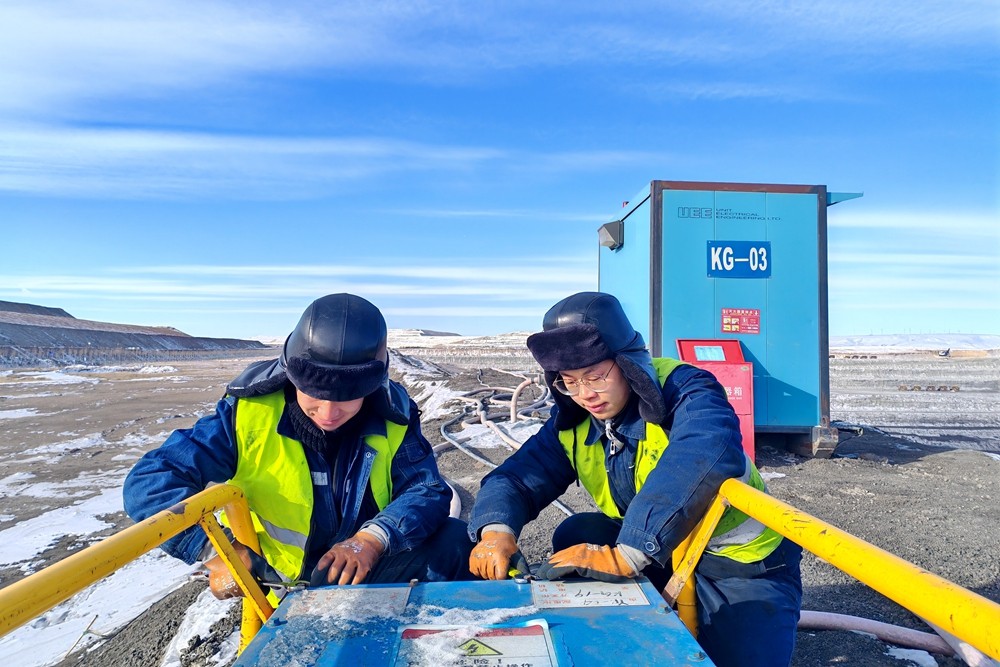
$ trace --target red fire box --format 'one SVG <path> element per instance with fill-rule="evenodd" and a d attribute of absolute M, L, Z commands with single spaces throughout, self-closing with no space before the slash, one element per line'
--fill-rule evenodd
<path fill-rule="evenodd" d="M 739 419 L 744 450 L 753 461 L 755 457 L 753 383 L 753 368 L 752 363 L 745 361 L 739 340 L 685 339 L 677 339 L 676 343 L 680 360 L 712 372 L 725 390 L 728 398 Z"/>

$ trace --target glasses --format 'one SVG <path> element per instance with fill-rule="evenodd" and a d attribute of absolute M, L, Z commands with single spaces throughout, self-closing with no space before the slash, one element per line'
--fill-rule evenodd
<path fill-rule="evenodd" d="M 560 376 L 553 380 L 553 387 L 562 394 L 572 396 L 578 395 L 583 385 L 592 391 L 596 393 L 602 393 L 608 390 L 612 382 L 607 379 L 611 371 L 617 364 L 613 363 L 602 377 L 597 375 L 576 380 L 567 380 Z"/>

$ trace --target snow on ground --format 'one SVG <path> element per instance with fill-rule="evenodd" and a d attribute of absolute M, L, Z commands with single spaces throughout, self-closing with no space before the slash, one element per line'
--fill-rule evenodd
<path fill-rule="evenodd" d="M 37 618 L 0 639 L 0 664 L 13 665 L 20 667 L 42 667 L 59 662 L 75 645 L 75 651 L 97 642 L 101 635 L 107 635 L 122 627 L 166 595 L 181 586 L 196 569 L 155 549 L 146 554 Z M 12 529 L 0 533 L 0 550 L 11 544 L 7 535 Z"/>
<path fill-rule="evenodd" d="M 390 348 L 412 348 L 447 347 L 451 349 L 459 350 L 463 347 L 472 347 L 476 348 L 489 347 L 501 349 L 525 349 L 525 341 L 531 332 L 513 332 L 491 336 L 466 336 L 450 333 L 430 332 L 426 330 L 412 329 L 389 329 L 388 334 L 388 344 Z"/>
<path fill-rule="evenodd" d="M 96 471 L 84 473 L 73 479 L 61 483 L 34 482 L 35 475 L 31 473 L 16 473 L 0 479 L 0 497 L 64 498 L 81 497 L 93 497 L 97 490 L 120 487 L 127 470 L 121 469 L 112 471 Z M 114 511 L 121 510 L 120 506 Z"/>
<path fill-rule="evenodd" d="M 15 419 L 33 416 L 44 416 L 52 413 L 38 413 L 37 410 L 30 408 L 0 411 L 0 420 L 11 419 Z"/>
<path fill-rule="evenodd" d="M 41 667 L 59 662 L 74 645 L 78 650 L 121 628 L 162 598 L 185 583 L 196 569 L 168 556 L 157 549 L 145 555 L 27 624 L 0 639 L 0 663 L 28 667 Z M 37 556 L 67 536 L 88 544 L 90 536 L 113 526 L 103 519 L 122 510 L 122 485 L 127 469 L 114 471 L 88 473 L 63 483 L 34 483 L 31 473 L 12 474 L 0 480 L 0 495 L 44 498 L 89 495 L 98 488 L 98 494 L 31 519 L 22 521 L 0 532 L 0 567 L 17 567 L 25 574 L 32 573 Z M 205 609 L 206 616 L 213 617 L 220 611 Z"/>
<path fill-rule="evenodd" d="M 169 365 L 161 366 L 151 366 L 147 365 L 143 366 L 133 365 L 126 366 L 73 364 L 64 368 L 65 372 L 86 373 L 99 373 L 103 374 L 114 373 L 137 373 L 142 374 L 173 373 L 177 372 L 177 368 Z"/>
<path fill-rule="evenodd" d="M 20 565 L 22 570 L 31 573 L 30 563 L 36 556 L 63 537 L 76 536 L 83 538 L 91 534 L 109 528 L 111 524 L 99 518 L 121 511 L 122 503 L 121 484 L 124 474 L 118 476 L 118 486 L 106 488 L 97 495 L 72 505 L 51 511 L 29 520 L 22 521 L 7 529 L 0 532 L 0 566 Z M 49 495 L 65 493 L 67 487 L 61 488 L 55 485 L 49 485 Z"/>
<path fill-rule="evenodd" d="M 435 419 L 448 415 L 453 411 L 443 406 L 461 399 L 462 393 L 447 388 L 441 378 L 444 372 L 434 364 L 390 351 L 390 367 L 401 375 L 404 383 L 409 389 L 409 394 L 421 409 L 423 420 Z"/>
<path fill-rule="evenodd" d="M 916 665 L 916 667 L 937 667 L 938 663 L 930 653 L 921 650 L 897 648 L 890 648 L 886 654 L 898 660 L 904 661 L 909 664 Z"/>
<path fill-rule="evenodd" d="M 0 639 L 0 663 L 29 667 L 53 664 L 61 660 L 75 643 L 80 648 L 94 643 L 100 636 L 119 629 L 168 593 L 183 584 L 194 569 L 157 551 L 143 557 L 34 620 Z M 42 476 L 45 467 L 36 467 L 34 472 L 23 471 L 0 478 L 0 498 L 58 499 L 63 503 L 70 499 L 70 504 L 17 523 L 0 531 L 0 567 L 16 569 L 26 575 L 34 571 L 42 553 L 67 539 L 85 544 L 93 541 L 92 536 L 113 526 L 106 518 L 122 511 L 122 486 L 128 467 L 89 471 L 62 482 L 45 481 Z M 66 455 L 109 447 L 109 443 L 99 432 L 13 452 L 22 465 L 32 460 L 36 466 L 58 464 Z M 155 435 L 129 434 L 113 446 L 126 449 L 128 459 L 134 460 L 145 446 L 164 437 L 163 433 Z M 31 382 L 74 384 L 79 381 L 78 375 L 47 373 L 17 373 L 32 378 Z M 28 412 L 32 416 L 45 416 L 32 409 L 5 412 Z M 98 383 L 99 379 L 83 379 L 90 384 Z"/>
<path fill-rule="evenodd" d="M 186 612 L 177 632 L 166 649 L 160 667 L 182 667 L 180 651 L 185 649 L 193 639 L 208 637 L 212 626 L 226 616 L 234 605 L 242 603 L 239 599 L 217 600 L 208 589 L 202 591 Z M 222 648 L 213 658 L 213 664 L 227 664 L 235 658 L 239 643 L 239 629 L 224 641 Z"/>
<path fill-rule="evenodd" d="M 19 377 L 30 378 L 34 378 L 21 381 L 9 381 L 5 384 L 38 385 L 55 385 L 78 384 L 87 383 L 94 384 L 100 381 L 95 378 L 88 378 L 61 371 L 47 371 L 43 372 L 33 371 L 25 371 L 14 374 Z"/>

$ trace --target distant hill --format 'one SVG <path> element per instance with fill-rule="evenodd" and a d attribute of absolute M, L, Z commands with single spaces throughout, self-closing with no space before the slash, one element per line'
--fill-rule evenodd
<path fill-rule="evenodd" d="M 71 318 L 72 316 L 63 309 L 47 307 L 31 304 L 4 301 L 0 300 L 0 312 L 13 312 L 37 315 L 42 315 Z"/>
<path fill-rule="evenodd" d="M 61 309 L 14 302 L 0 301 L 0 366 L 23 366 L 44 363 L 101 363 L 109 361 L 155 360 L 226 351 L 266 349 L 262 342 L 251 340 L 195 337 L 170 327 L 148 327 L 77 319 Z"/>

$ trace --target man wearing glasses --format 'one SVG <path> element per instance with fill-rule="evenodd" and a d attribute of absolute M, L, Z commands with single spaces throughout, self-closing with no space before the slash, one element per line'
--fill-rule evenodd
<path fill-rule="evenodd" d="M 671 552 L 696 525 L 725 479 L 736 478 L 765 491 L 759 472 L 742 450 L 738 419 L 712 374 L 674 359 L 652 358 L 613 295 L 586 291 L 563 299 L 545 314 L 542 331 L 527 338 L 528 348 L 545 373 L 556 404 L 543 428 L 483 480 L 469 523 L 470 537 L 477 542 L 469 560 L 472 573 L 484 579 L 503 579 L 520 556 L 516 540 L 522 528 L 576 481 L 586 488 L 600 511 L 575 514 L 562 522 L 552 535 L 553 555 L 536 571 L 539 578 L 584 577 L 614 582 L 645 576 L 661 590 L 671 575 Z M 699 641 L 716 665 L 790 665 L 801 600 L 800 547 L 732 507 L 725 512 L 696 571 Z"/>

